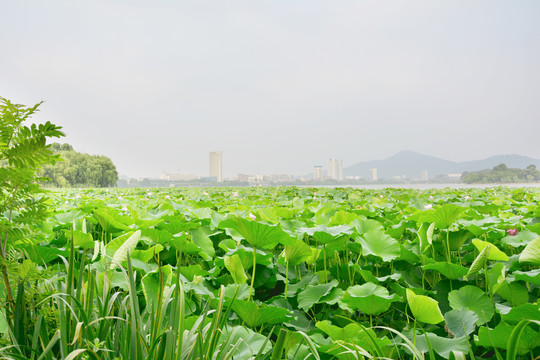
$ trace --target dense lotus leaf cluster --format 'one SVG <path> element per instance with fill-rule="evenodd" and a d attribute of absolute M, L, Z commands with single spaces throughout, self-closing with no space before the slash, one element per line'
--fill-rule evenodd
<path fill-rule="evenodd" d="M 235 359 L 250 359 L 277 340 L 276 329 L 287 329 L 282 358 L 303 359 L 310 354 L 325 359 L 350 359 L 373 356 L 400 358 L 432 355 L 439 359 L 462 355 L 492 357 L 513 353 L 527 358 L 540 352 L 540 309 L 538 300 L 540 293 L 540 190 L 499 188 L 456 190 L 416 190 L 388 189 L 379 191 L 362 189 L 272 187 L 256 188 L 64 190 L 50 193 L 54 215 L 37 230 L 36 244 L 15 243 L 43 274 L 65 260 L 72 245 L 85 270 L 99 275 L 95 285 L 97 294 L 107 285 L 122 293 L 130 291 L 138 298 L 132 304 L 142 311 L 148 307 L 158 308 L 171 299 L 166 296 L 167 290 L 181 282 L 186 306 L 182 321 L 192 326 L 203 312 L 216 306 L 221 296 L 226 312 L 223 331 L 248 340 L 233 351 Z M 523 319 L 532 321 L 512 343 L 507 340 Z M 132 277 L 126 277 L 126 268 L 132 268 Z M 82 288 L 90 284 L 81 277 Z M 209 311 L 207 321 L 216 315 Z"/>

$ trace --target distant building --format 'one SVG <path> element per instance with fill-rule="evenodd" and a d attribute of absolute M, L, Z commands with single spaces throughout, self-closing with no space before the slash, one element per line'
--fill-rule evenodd
<path fill-rule="evenodd" d="M 450 180 L 457 181 L 461 179 L 462 174 L 460 173 L 454 173 L 452 174 L 442 174 L 440 177 L 445 180 Z"/>
<path fill-rule="evenodd" d="M 373 181 L 377 181 L 378 179 L 378 170 L 377 168 L 374 168 L 370 169 L 370 179 Z"/>
<path fill-rule="evenodd" d="M 212 178 L 216 178 L 217 182 L 222 182 L 222 152 L 220 151 L 209 152 L 209 176 Z"/>
<path fill-rule="evenodd" d="M 313 171 L 314 178 L 313 176 L 314 181 L 322 181 L 324 177 L 324 173 L 323 168 L 322 166 L 314 166 Z"/>
<path fill-rule="evenodd" d="M 163 180 L 176 181 L 183 181 L 198 180 L 200 177 L 196 175 L 192 174 L 179 174 L 163 173 L 161 176 L 162 181 Z"/>
<path fill-rule="evenodd" d="M 428 170 L 422 170 L 420 174 L 420 178 L 422 181 L 426 181 L 429 180 L 429 175 Z"/>
<path fill-rule="evenodd" d="M 329 159 L 328 162 L 328 170 L 327 174 L 330 179 L 341 181 L 343 180 L 343 160 L 339 159 Z"/>

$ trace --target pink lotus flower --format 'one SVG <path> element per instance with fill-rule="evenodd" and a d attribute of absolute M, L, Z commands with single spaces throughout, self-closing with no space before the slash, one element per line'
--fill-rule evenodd
<path fill-rule="evenodd" d="M 464 197 L 465 200 L 470 200 L 471 198 L 471 197 L 467 195 L 467 196 Z"/>
<path fill-rule="evenodd" d="M 254 214 L 250 213 L 249 216 L 252 220 L 256 220 L 256 216 Z"/>
<path fill-rule="evenodd" d="M 518 229 L 508 229 L 507 232 L 509 236 L 516 236 L 518 233 Z"/>
<path fill-rule="evenodd" d="M 434 198 L 431 194 L 429 197 L 430 200 L 433 200 Z"/>
<path fill-rule="evenodd" d="M 433 208 L 433 205 L 432 204 L 428 204 L 424 206 L 425 211 L 426 210 L 429 210 Z"/>

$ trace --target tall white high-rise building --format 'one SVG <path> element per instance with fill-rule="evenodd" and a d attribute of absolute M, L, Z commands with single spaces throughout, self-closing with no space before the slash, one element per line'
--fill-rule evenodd
<path fill-rule="evenodd" d="M 378 179 L 378 170 L 377 168 L 374 168 L 370 169 L 370 176 L 372 181 L 377 181 Z"/>
<path fill-rule="evenodd" d="M 222 152 L 220 151 L 209 152 L 209 176 L 212 177 L 216 178 L 218 182 L 222 182 Z"/>
<path fill-rule="evenodd" d="M 422 170 L 420 175 L 420 179 L 424 181 L 430 180 L 429 179 L 429 174 L 428 170 Z"/>
<path fill-rule="evenodd" d="M 339 159 L 329 159 L 328 162 L 328 174 L 327 174 L 329 178 L 341 181 L 343 180 L 343 160 Z"/>
<path fill-rule="evenodd" d="M 315 181 L 319 181 L 323 180 L 324 176 L 323 166 L 314 166 L 313 171 L 314 179 Z"/>

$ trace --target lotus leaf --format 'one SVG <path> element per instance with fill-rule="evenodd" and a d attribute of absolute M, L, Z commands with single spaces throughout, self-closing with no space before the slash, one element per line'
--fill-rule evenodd
<path fill-rule="evenodd" d="M 481 252 L 484 248 L 488 247 L 490 248 L 489 252 L 488 259 L 489 260 L 508 261 L 508 256 L 494 245 L 486 241 L 483 241 L 479 239 L 473 239 L 472 242 L 479 252 Z"/>
<path fill-rule="evenodd" d="M 451 291 L 448 296 L 449 303 L 452 309 L 467 309 L 473 311 L 478 316 L 477 325 L 482 325 L 491 320 L 494 314 L 494 308 L 493 303 L 486 293 L 476 286 L 471 285 L 467 285 L 457 290 Z"/>
<path fill-rule="evenodd" d="M 531 263 L 535 265 L 540 265 L 540 237 L 537 237 L 528 244 L 527 245 L 521 254 L 518 261 L 522 262 Z"/>
<path fill-rule="evenodd" d="M 392 302 L 396 301 L 396 295 L 390 295 L 387 289 L 383 287 L 370 282 L 360 285 L 356 285 L 348 288 L 344 294 L 342 300 L 350 309 L 357 310 L 369 315 L 377 315 L 388 310 Z"/>
<path fill-rule="evenodd" d="M 269 325 L 278 324 L 286 321 L 291 318 L 291 314 L 287 309 L 279 307 L 263 305 L 259 306 L 253 302 L 250 302 L 236 299 L 232 304 L 232 308 L 236 313 L 249 327 L 253 328 L 265 324 Z"/>
<path fill-rule="evenodd" d="M 263 248 L 270 249 L 279 243 L 285 245 L 294 245 L 295 239 L 285 232 L 282 229 L 280 225 L 269 225 L 237 217 L 233 217 L 219 223 L 219 226 L 225 229 L 230 228 L 241 234 L 247 242 L 253 246 Z"/>
<path fill-rule="evenodd" d="M 437 324 L 445 320 L 439 308 L 437 301 L 426 296 L 422 295 L 416 295 L 411 289 L 406 289 L 406 293 L 407 301 L 412 313 L 417 321 L 423 322 L 429 324 Z"/>
<path fill-rule="evenodd" d="M 397 258 L 400 254 L 400 246 L 398 242 L 394 239 L 381 231 L 373 230 L 368 232 L 357 238 L 357 241 L 361 244 L 364 255 L 372 255 L 377 256 L 383 259 L 383 261 L 387 262 Z"/>
<path fill-rule="evenodd" d="M 307 285 L 306 288 L 299 293 L 297 298 L 298 302 L 298 307 L 303 310 L 307 312 L 310 308 L 321 300 L 325 295 L 329 294 L 331 290 L 339 284 L 337 280 L 334 280 L 329 283 L 314 285 Z"/>

